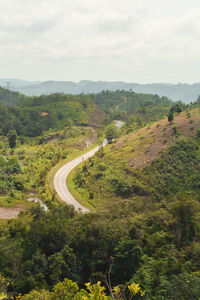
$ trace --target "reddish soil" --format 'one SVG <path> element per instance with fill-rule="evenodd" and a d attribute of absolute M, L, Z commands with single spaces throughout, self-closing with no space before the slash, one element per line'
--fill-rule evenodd
<path fill-rule="evenodd" d="M 8 208 L 0 207 L 0 219 L 7 219 L 16 218 L 20 212 L 24 210 L 24 207 L 22 206 L 17 206 L 19 207 L 12 208 Z"/>
<path fill-rule="evenodd" d="M 44 116 L 49 115 L 49 113 L 47 112 L 41 112 L 41 115 Z"/>
<path fill-rule="evenodd" d="M 172 124 L 169 123 L 167 119 L 158 122 L 151 125 L 151 127 L 149 131 L 153 132 L 154 137 L 153 142 L 148 145 L 147 146 L 144 153 L 143 152 L 142 158 L 140 155 L 132 161 L 132 166 L 135 168 L 141 167 L 152 162 L 156 158 L 160 157 L 161 153 L 165 150 L 171 145 L 176 142 L 177 138 L 173 134 L 173 127 L 176 126 L 179 134 L 179 138 L 183 137 L 190 138 L 196 134 L 196 130 L 200 127 L 200 116 L 195 114 L 195 109 L 193 114 L 191 111 L 191 118 L 187 118 L 185 113 L 181 113 L 181 114 L 176 116 Z M 159 124 L 159 127 L 156 125 Z M 190 123 L 191 121 L 192 119 L 192 123 Z"/>
<path fill-rule="evenodd" d="M 194 109 L 190 111 L 191 116 L 189 119 L 184 111 L 179 115 L 175 116 L 174 120 L 172 124 L 169 123 L 167 119 L 164 119 L 154 123 L 149 128 L 145 127 L 135 133 L 129 135 L 128 137 L 120 139 L 115 145 L 116 148 L 121 148 L 126 144 L 126 140 L 128 140 L 128 145 L 133 145 L 132 151 L 129 152 L 128 165 L 134 168 L 139 168 L 149 164 L 155 159 L 161 156 L 161 153 L 167 149 L 171 145 L 179 139 L 184 137 L 189 138 L 196 135 L 197 129 L 200 128 L 200 118 L 199 109 Z M 177 127 L 178 136 L 176 137 L 173 132 L 173 127 Z M 152 136 L 151 141 L 147 138 Z M 141 141 L 141 136 L 143 138 Z"/>

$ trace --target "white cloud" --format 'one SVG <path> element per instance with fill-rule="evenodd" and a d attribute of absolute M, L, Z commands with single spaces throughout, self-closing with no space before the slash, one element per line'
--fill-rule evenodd
<path fill-rule="evenodd" d="M 0 77 L 22 77 L 26 79 L 41 79 L 74 80 L 87 79 L 124 80 L 137 82 L 170 81 L 199 81 L 200 73 L 191 68 L 200 69 L 199 55 L 200 51 L 200 21 L 199 17 L 200 5 L 199 0 L 167 0 L 123 0 L 73 0 L 0 0 Z"/>

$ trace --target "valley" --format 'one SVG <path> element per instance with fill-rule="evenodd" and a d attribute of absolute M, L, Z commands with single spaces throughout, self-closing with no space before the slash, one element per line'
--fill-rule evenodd
<path fill-rule="evenodd" d="M 199 58 L 200 48 L 199 34 L 200 30 L 200 1 L 117 0 L 91 1 L 42 0 L 38 1 L 0 0 L 0 227 L 0 300 L 200 300 L 200 62 Z"/>

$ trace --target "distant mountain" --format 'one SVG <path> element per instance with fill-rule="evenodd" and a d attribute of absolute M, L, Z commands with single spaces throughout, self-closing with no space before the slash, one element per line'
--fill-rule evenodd
<path fill-rule="evenodd" d="M 34 81 L 32 82 L 19 79 L 12 79 L 8 78 L 10 79 L 0 79 L 0 86 L 8 88 L 12 90 L 17 90 L 31 84 L 32 85 L 36 84 L 36 85 L 40 83 L 40 81 Z"/>
<path fill-rule="evenodd" d="M 180 83 L 176 84 L 160 83 L 147 84 L 129 83 L 121 81 L 115 81 L 111 82 L 105 81 L 97 81 L 83 80 L 77 83 L 70 81 L 33 81 L 33 82 L 15 79 L 0 79 L 0 86 L 9 88 L 9 89 L 23 93 L 26 95 L 34 95 L 49 94 L 59 92 L 69 94 L 92 93 L 98 93 L 104 90 L 132 90 L 138 93 L 145 93 L 156 94 L 160 96 L 166 96 L 171 99 L 175 101 L 181 100 L 182 101 L 188 103 L 192 101 L 195 101 L 200 94 L 200 83 L 190 84 L 184 84 Z"/>

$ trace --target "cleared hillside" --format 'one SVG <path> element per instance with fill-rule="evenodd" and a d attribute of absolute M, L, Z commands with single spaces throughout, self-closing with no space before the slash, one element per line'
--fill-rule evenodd
<path fill-rule="evenodd" d="M 104 153 L 100 152 L 77 171 L 74 181 L 76 188 L 82 197 L 90 203 L 95 208 L 111 207 L 113 203 L 128 201 L 128 202 L 143 205 L 146 201 L 150 203 L 157 199 L 174 196 L 178 193 L 187 192 L 197 194 L 199 176 L 196 170 L 200 165 L 200 142 L 196 135 L 200 126 L 200 111 L 198 107 L 190 111 L 182 113 L 174 117 L 174 121 L 171 125 L 166 118 L 162 120 L 123 137 L 118 140 L 103 151 Z"/>
<path fill-rule="evenodd" d="M 189 138 L 193 137 L 200 126 L 200 116 L 199 107 L 188 112 L 183 112 L 175 116 L 175 117 L 171 125 L 166 118 L 164 119 L 149 125 L 147 125 L 143 128 L 133 133 L 127 135 L 119 139 L 116 143 L 111 146 L 111 151 L 115 153 L 116 156 L 123 156 L 123 158 L 127 160 L 128 166 L 134 168 L 142 167 L 151 163 L 155 159 L 161 156 L 162 152 L 168 148 L 168 147 L 184 137 Z"/>

